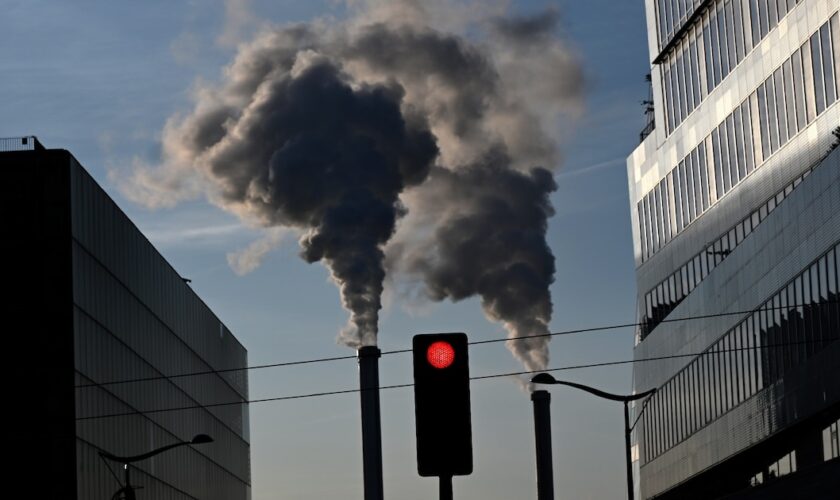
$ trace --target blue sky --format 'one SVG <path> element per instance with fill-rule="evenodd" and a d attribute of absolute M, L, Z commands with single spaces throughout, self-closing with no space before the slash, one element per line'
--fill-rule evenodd
<path fill-rule="evenodd" d="M 344 4 L 337 1 L 254 1 L 240 26 L 221 0 L 172 2 L 36 1 L 7 1 L 0 22 L 0 137 L 36 134 L 47 147 L 69 149 L 176 268 L 246 346 L 252 365 L 351 354 L 334 340 L 347 315 L 323 265 L 302 262 L 293 238 L 269 255 L 257 272 L 238 277 L 228 265 L 226 255 L 246 246 L 259 236 L 232 216 L 203 201 L 186 202 L 172 209 L 150 211 L 123 198 L 108 172 L 126 168 L 137 157 L 153 163 L 160 158 L 161 128 L 173 113 L 190 111 L 190 91 L 198 81 L 217 81 L 236 50 L 224 41 L 225 32 L 247 40 L 256 19 L 280 24 L 346 16 Z M 580 53 L 587 79 L 586 111 L 565 136 L 557 138 L 565 158 L 552 199 L 557 214 L 550 221 L 548 240 L 557 262 L 556 280 L 551 289 L 555 308 L 552 331 L 635 321 L 635 294 L 625 158 L 635 146 L 644 121 L 639 101 L 646 98 L 647 46 L 641 0 L 618 2 L 611 0 L 569 1 L 511 0 L 511 13 L 534 12 L 552 5 L 559 7 L 561 35 Z M 361 452 L 357 395 L 258 404 L 251 408 L 253 499 L 361 498 Z M 533 428 L 529 397 L 508 379 L 473 382 L 472 403 L 476 463 L 474 475 L 454 480 L 457 498 L 535 498 Z M 622 407 L 581 394 L 554 388 L 552 408 L 556 489 L 559 497 L 583 499 L 621 498 L 624 494 Z M 379 346 L 384 350 L 406 349 L 413 334 L 464 330 L 473 341 L 505 337 L 504 328 L 485 319 L 477 299 L 407 310 L 397 297 L 389 297 L 380 320 Z M 412 500 L 435 496 L 436 481 L 417 477 L 414 459 L 413 397 L 409 388 L 382 392 L 383 443 L 386 497 Z M 252 399 L 353 388 L 358 384 L 354 360 L 306 366 L 260 370 L 250 373 Z M 631 329 L 556 338 L 551 342 L 552 367 L 632 357 Z M 563 377 L 618 393 L 632 390 L 629 366 L 562 372 Z M 476 376 L 522 369 L 500 343 L 471 349 L 471 373 Z M 411 382 L 410 357 L 392 354 L 380 360 L 381 383 L 398 384 Z"/>

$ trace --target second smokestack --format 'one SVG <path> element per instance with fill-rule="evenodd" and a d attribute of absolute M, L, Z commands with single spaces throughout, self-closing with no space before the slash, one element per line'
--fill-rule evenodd
<path fill-rule="evenodd" d="M 381 431 L 378 369 L 378 360 L 382 353 L 376 346 L 364 346 L 358 350 L 357 354 L 359 366 L 363 459 L 364 500 L 383 500 L 383 485 Z"/>
<path fill-rule="evenodd" d="M 553 483 L 553 474 L 550 405 L 550 392 L 543 390 L 537 390 L 530 395 L 533 403 L 535 433 L 538 500 L 554 500 Z"/>

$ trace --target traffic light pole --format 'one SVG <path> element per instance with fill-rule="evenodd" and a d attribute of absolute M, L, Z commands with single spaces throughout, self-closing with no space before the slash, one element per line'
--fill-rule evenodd
<path fill-rule="evenodd" d="M 452 476 L 439 476 L 439 500 L 453 500 Z"/>

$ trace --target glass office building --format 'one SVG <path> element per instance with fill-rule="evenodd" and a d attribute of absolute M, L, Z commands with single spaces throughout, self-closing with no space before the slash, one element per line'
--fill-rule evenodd
<path fill-rule="evenodd" d="M 0 171 L 3 175 L 2 202 L 8 230 L 5 240 L 7 299 L 4 306 L 8 329 L 5 336 L 8 395 L 13 423 L 7 426 L 5 442 L 14 461 L 5 467 L 8 480 L 38 498 L 109 499 L 120 488 L 124 472 L 120 464 L 100 459 L 100 450 L 119 456 L 137 455 L 205 433 L 213 437 L 213 443 L 179 447 L 132 465 L 131 478 L 138 499 L 250 499 L 248 390 L 246 370 L 247 351 L 74 158 L 65 150 L 45 150 L 33 137 L 0 141 Z M 204 375 L 178 376 L 199 371 Z"/>
<path fill-rule="evenodd" d="M 840 412 L 840 154 L 833 144 L 840 139 L 840 6 L 836 0 L 645 0 L 655 124 L 627 161 L 636 270 L 639 324 L 634 357 L 657 360 L 635 363 L 634 384 L 638 392 L 656 387 L 657 393 L 635 411 L 641 416 L 633 438 L 636 481 L 639 498 L 836 498 L 840 479 L 837 424 Z"/>

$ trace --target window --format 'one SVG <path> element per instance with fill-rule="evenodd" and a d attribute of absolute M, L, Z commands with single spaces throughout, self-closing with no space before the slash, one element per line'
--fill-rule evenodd
<path fill-rule="evenodd" d="M 768 127 L 770 144 L 770 155 L 779 148 L 779 128 L 777 110 L 777 94 L 772 75 L 765 81 L 766 97 Z"/>
<path fill-rule="evenodd" d="M 805 95 L 805 91 L 802 72 L 802 57 L 798 48 L 791 58 L 791 70 L 793 82 L 793 91 L 791 95 L 795 96 L 795 100 L 797 129 L 800 130 L 807 124 L 806 116 Z"/>
<path fill-rule="evenodd" d="M 831 43 L 831 36 L 829 30 L 829 23 L 826 23 L 820 28 L 821 58 L 823 64 L 824 84 L 826 99 L 826 107 L 833 103 L 837 99 L 835 81 L 836 76 L 834 71 Z"/>
<path fill-rule="evenodd" d="M 725 9 L 721 6 L 717 9 L 718 29 L 718 36 L 720 51 L 721 74 L 722 78 L 729 74 L 730 70 L 729 45 L 729 41 L 727 35 L 727 31 L 725 15 Z"/>
<path fill-rule="evenodd" d="M 733 112 L 733 122 L 735 137 L 735 156 L 738 160 L 737 177 L 737 183 L 747 175 L 743 129 L 740 107 Z"/>
<path fill-rule="evenodd" d="M 835 90 L 836 95 L 840 98 L 840 15 L 835 13 L 829 21 L 831 34 L 834 66 Z"/>
<path fill-rule="evenodd" d="M 806 103 L 806 118 L 808 124 L 816 117 L 816 103 L 814 74 L 814 70 L 811 56 L 812 52 L 808 41 L 800 49 L 800 53 L 802 57 L 802 64 Z"/>
<path fill-rule="evenodd" d="M 742 4 L 741 0 L 732 0 L 733 11 L 734 36 L 736 51 L 736 60 L 740 61 L 745 57 L 744 23 L 742 13 Z"/>
<path fill-rule="evenodd" d="M 702 211 L 705 211 L 710 205 L 709 192 L 708 173 L 706 159 L 705 143 L 701 142 L 697 150 L 700 175 L 701 203 Z"/>
<path fill-rule="evenodd" d="M 789 137 L 787 125 L 787 120 L 785 116 L 785 111 L 786 107 L 785 102 L 784 85 L 782 72 L 782 68 L 778 68 L 773 74 L 773 78 L 776 100 L 775 98 L 778 115 L 779 129 L 779 146 L 780 146 L 786 143 Z"/>

